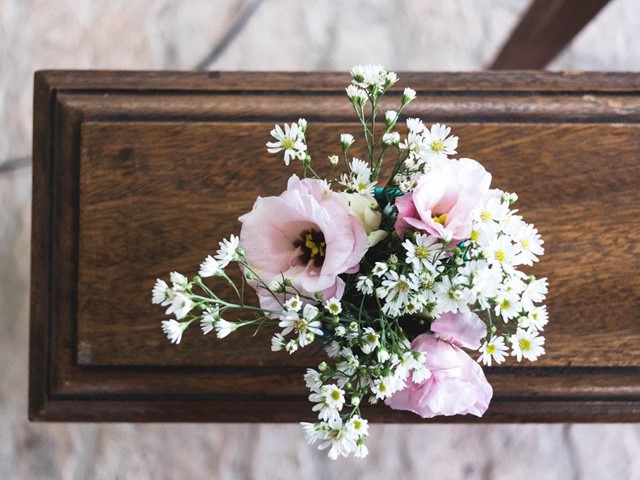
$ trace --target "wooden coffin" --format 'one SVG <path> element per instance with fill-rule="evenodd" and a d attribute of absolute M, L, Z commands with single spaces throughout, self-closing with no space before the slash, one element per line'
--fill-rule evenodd
<path fill-rule="evenodd" d="M 174 270 L 193 275 L 204 257 L 217 249 L 218 241 L 239 230 L 238 216 L 249 210 L 257 196 L 278 195 L 297 166 L 284 167 L 281 157 L 267 154 L 265 143 L 274 124 L 307 118 L 310 150 L 319 164 L 338 150 L 339 133 L 359 131 L 344 91 L 349 75 L 329 73 L 208 73 L 48 71 L 35 75 L 30 383 L 29 413 L 33 420 L 86 421 L 293 422 L 314 419 L 301 374 L 320 360 L 312 351 L 289 354 L 270 352 L 271 331 L 241 332 L 222 340 L 202 335 L 196 326 L 185 333 L 181 345 L 170 345 L 160 328 L 163 310 L 149 301 L 154 281 Z M 434 421 L 477 422 L 613 422 L 640 421 L 640 77 L 636 74 L 513 73 L 401 73 L 397 91 L 389 95 L 389 107 L 398 100 L 404 86 L 416 88 L 419 98 L 404 112 L 430 123 L 446 122 L 460 138 L 459 155 L 479 159 L 493 175 L 493 186 L 518 193 L 521 215 L 537 226 L 545 241 L 546 255 L 531 273 L 549 278 L 547 354 L 536 363 L 510 363 L 485 369 L 496 394 L 484 418 L 454 417 Z M 375 406 L 364 414 L 378 422 L 421 422 L 416 415 Z"/>

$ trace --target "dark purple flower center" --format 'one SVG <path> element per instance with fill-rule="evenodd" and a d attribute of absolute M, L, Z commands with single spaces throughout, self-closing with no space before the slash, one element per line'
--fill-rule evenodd
<path fill-rule="evenodd" d="M 314 267 L 319 268 L 322 266 L 326 253 L 326 244 L 324 235 L 321 231 L 313 229 L 309 229 L 300 233 L 300 236 L 293 243 L 293 247 L 300 248 L 301 252 L 299 259 L 303 265 L 307 265 L 309 262 L 313 262 Z"/>

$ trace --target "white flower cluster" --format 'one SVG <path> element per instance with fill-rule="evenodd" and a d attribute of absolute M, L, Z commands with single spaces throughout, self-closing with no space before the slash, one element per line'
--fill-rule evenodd
<path fill-rule="evenodd" d="M 409 315 L 417 315 L 432 320 L 447 312 L 486 312 L 489 322 L 490 334 L 481 347 L 480 361 L 487 365 L 504 362 L 507 350 L 507 344 L 511 344 L 511 353 L 519 362 L 523 357 L 532 361 L 544 353 L 544 338 L 540 335 L 548 319 L 546 306 L 536 305 L 544 300 L 547 292 L 547 280 L 531 277 L 516 268 L 521 265 L 532 265 L 544 251 L 541 238 L 536 229 L 509 208 L 514 196 L 495 191 L 495 195 L 478 207 L 473 214 L 473 229 L 469 240 L 454 247 L 433 236 L 416 232 L 404 240 L 400 254 L 392 253 L 386 260 L 375 263 L 370 274 L 359 276 L 356 287 L 363 295 L 377 298 L 382 306 L 381 310 L 387 317 L 398 318 Z M 507 329 L 502 335 L 496 335 L 496 331 Z"/>
<path fill-rule="evenodd" d="M 426 126 L 419 118 L 406 118 L 406 136 L 394 130 L 406 106 L 416 98 L 416 92 L 408 87 L 401 93 L 397 110 L 380 111 L 380 99 L 397 81 L 396 75 L 377 65 L 355 66 L 346 93 L 361 124 L 368 160 L 348 155 L 356 140 L 351 133 L 340 134 L 341 155 L 329 156 L 330 176 L 321 179 L 313 169 L 306 141 L 307 122 L 303 119 L 271 130 L 275 141 L 266 143 L 270 153 L 283 153 L 287 166 L 293 157 L 301 161 L 305 179 L 292 175 L 286 190 L 278 197 L 258 198 L 251 212 L 240 217 L 242 244 L 235 234 L 221 242 L 215 255 L 206 256 L 193 280 L 173 271 L 170 276 L 171 286 L 159 278 L 152 290 L 152 302 L 166 308 L 166 314 L 175 317 L 162 322 L 162 329 L 172 343 L 180 343 L 185 328 L 197 320 L 204 335 L 214 331 L 220 339 L 245 326 L 277 328 L 271 339 L 271 350 L 292 353 L 320 342 L 326 355 L 316 369 L 308 369 L 304 377 L 317 423 L 301 423 L 308 441 L 326 449 L 330 458 L 367 455 L 368 421 L 362 417 L 361 404 L 383 402 L 392 407 L 413 411 L 423 416 L 466 414 L 481 415 L 488 407 L 492 391 L 478 364 L 502 363 L 509 357 L 533 361 L 545 353 L 543 331 L 549 317 L 545 305 L 548 283 L 520 270 L 533 264 L 544 251 L 539 233 L 512 208 L 518 196 L 489 188 L 491 177 L 476 160 L 448 158 L 457 153 L 458 139 L 445 124 Z M 202 282 L 205 277 L 224 282 L 238 297 L 234 302 L 220 297 Z M 380 180 L 385 153 L 391 149 L 396 160 L 386 183 Z M 244 276 L 242 286 L 237 286 L 226 273 L 230 264 L 237 264 Z M 258 294 L 259 306 L 248 305 L 244 297 L 246 283 Z M 476 361 L 461 349 L 478 351 Z M 249 319 L 238 319 L 241 312 L 249 313 Z"/>

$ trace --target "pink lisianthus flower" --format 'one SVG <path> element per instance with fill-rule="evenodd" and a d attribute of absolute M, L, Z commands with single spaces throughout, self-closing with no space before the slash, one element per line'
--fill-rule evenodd
<path fill-rule="evenodd" d="M 397 198 L 395 204 L 398 210 L 398 216 L 395 226 L 396 233 L 402 238 L 406 229 L 410 228 L 415 230 L 433 235 L 446 241 L 450 241 L 456 244 L 469 238 L 472 228 L 472 214 L 474 209 L 487 195 L 492 177 L 481 164 L 471 159 L 463 158 L 458 160 L 440 160 L 429 173 L 421 175 L 413 192 Z"/>
<path fill-rule="evenodd" d="M 481 338 L 486 335 L 486 327 L 475 314 L 448 313 L 442 321 L 437 320 L 431 325 L 436 334 L 428 333 L 416 337 L 412 343 L 412 349 L 425 353 L 424 365 L 431 374 L 423 382 L 416 383 L 409 379 L 405 388 L 397 392 L 385 400 L 386 404 L 394 409 L 411 411 L 426 419 L 439 415 L 473 414 L 481 417 L 487 409 L 493 393 L 492 387 L 488 382 L 480 365 L 458 346 L 479 346 Z"/>
<path fill-rule="evenodd" d="M 333 298 L 340 299 L 344 291 L 344 282 L 338 275 L 345 273 L 354 273 L 358 271 L 360 262 L 368 249 L 367 234 L 360 222 L 350 214 L 348 200 L 342 195 L 331 190 L 325 181 L 310 179 L 300 179 L 294 174 L 289 180 L 287 190 L 277 197 L 258 198 L 251 212 L 240 217 L 241 224 L 240 241 L 249 265 L 264 284 L 268 285 L 282 281 L 283 277 L 291 281 L 291 285 L 303 296 L 314 297 L 316 292 L 321 292 L 325 299 Z M 254 282 L 262 309 L 281 310 L 282 296 L 275 296 L 258 284 Z"/>

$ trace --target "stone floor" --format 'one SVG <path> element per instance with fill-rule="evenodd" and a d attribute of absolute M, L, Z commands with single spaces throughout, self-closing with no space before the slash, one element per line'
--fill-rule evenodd
<path fill-rule="evenodd" d="M 31 171 L 26 162 L 13 159 L 29 157 L 31 140 L 32 74 L 42 68 L 192 69 L 220 40 L 243 7 L 260 4 L 247 26 L 209 68 L 229 70 L 344 70 L 357 63 L 381 63 L 394 70 L 478 70 L 488 64 L 529 1 L 525 0 L 397 0 L 318 0 L 310 3 L 297 0 L 236 1 L 209 0 L 159 1 L 130 0 L 92 1 L 0 0 L 0 171 L 0 228 L 0 462 L 0 479 L 79 479 L 248 478 L 391 479 L 427 478 L 462 479 L 640 479 L 640 425 L 465 425 L 373 426 L 368 460 L 327 461 L 325 455 L 306 445 L 296 425 L 240 425 L 32 424 L 27 421 L 27 354 Z M 553 69 L 640 70 L 640 4 L 635 0 L 614 0 L 549 67 Z"/>

